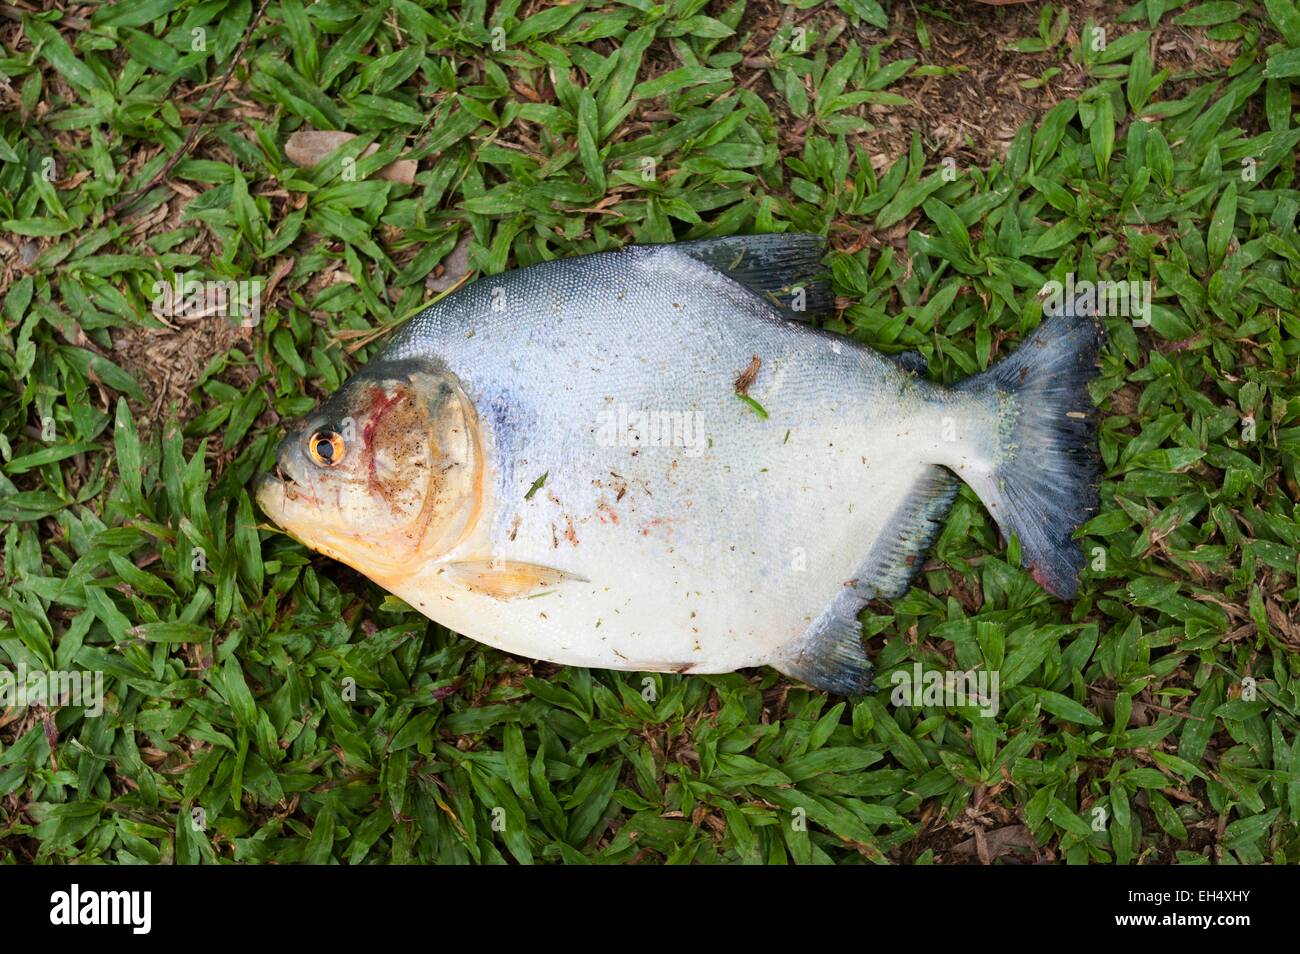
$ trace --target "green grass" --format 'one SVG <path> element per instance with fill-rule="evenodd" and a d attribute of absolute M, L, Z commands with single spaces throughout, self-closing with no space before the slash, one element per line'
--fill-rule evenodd
<path fill-rule="evenodd" d="M 0 231 L 5 270 L 0 330 L 0 660 L 7 668 L 103 670 L 108 700 L 101 719 L 74 706 L 0 710 L 0 861 L 243 862 L 941 862 L 976 859 L 968 839 L 1035 845 L 1024 856 L 1081 862 L 1294 862 L 1300 858 L 1300 518 L 1300 338 L 1296 96 L 1300 75 L 1300 15 L 1293 0 L 1118 5 L 1102 51 L 1078 21 L 998 35 L 1008 14 L 965 5 L 882 10 L 873 0 L 791 4 L 805 37 L 764 27 L 781 9 L 692 0 L 444 7 L 435 0 L 271 0 L 197 144 L 160 183 L 110 217 L 175 155 L 226 70 L 254 11 L 248 0 L 142 0 L 100 8 L 79 30 L 55 12 L 0 22 Z M 965 488 L 923 573 L 908 596 L 863 614 L 882 693 L 852 704 L 798 687 L 769 670 L 699 678 L 529 666 L 433 625 L 362 578 L 265 526 L 248 497 L 249 480 L 269 465 L 282 421 L 301 416 L 380 346 L 344 353 L 337 338 L 399 321 L 431 297 L 423 279 L 463 238 L 477 274 L 626 243 L 785 230 L 829 232 L 838 248 L 890 231 L 899 237 L 828 257 L 845 309 L 833 328 L 884 351 L 921 350 L 936 378 L 952 382 L 986 367 L 1039 321 L 1038 289 L 1063 277 L 1151 280 L 1156 298 L 1149 329 L 1115 318 L 1094 394 L 1102 410 L 1103 507 L 1080 541 L 1091 562 L 1077 603 L 1048 599 Z M 901 24 L 925 46 L 943 16 L 968 25 L 975 47 L 1016 43 L 1032 85 L 1078 74 L 1081 90 L 1022 127 L 1004 159 L 954 167 L 921 136 L 875 171 L 863 142 L 874 120 L 952 70 L 896 53 Z M 256 328 L 212 353 L 186 354 L 184 402 L 152 404 L 161 369 L 121 357 L 121 342 L 152 327 L 153 284 L 173 277 L 263 281 L 287 267 Z M 890 705 L 889 674 L 919 662 L 927 668 L 1000 671 L 1001 711 Z M 358 132 L 360 138 L 306 170 L 284 158 L 284 141 L 302 126 Z M 1190 69 L 1164 63 L 1153 29 L 1223 44 Z M 368 177 L 400 155 L 420 162 L 415 186 Z"/>

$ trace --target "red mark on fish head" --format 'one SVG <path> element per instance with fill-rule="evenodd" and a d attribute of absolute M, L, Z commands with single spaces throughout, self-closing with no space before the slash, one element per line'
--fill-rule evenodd
<path fill-rule="evenodd" d="M 363 439 L 366 449 L 370 448 L 373 436 L 383 415 L 395 404 L 405 396 L 404 389 L 399 389 L 391 398 L 381 386 L 377 386 L 372 389 L 370 394 L 371 402 L 368 410 L 370 416 L 363 429 Z"/>
<path fill-rule="evenodd" d="M 364 426 L 362 436 L 364 449 L 369 452 L 369 482 L 372 489 L 380 489 L 376 474 L 376 457 L 372 445 L 375 433 L 382 418 L 389 410 L 405 397 L 405 390 L 401 387 L 390 397 L 382 386 L 375 386 L 370 393 L 369 417 Z"/>

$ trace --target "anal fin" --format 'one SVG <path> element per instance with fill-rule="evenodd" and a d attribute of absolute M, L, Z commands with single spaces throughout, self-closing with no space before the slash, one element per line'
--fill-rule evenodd
<path fill-rule="evenodd" d="M 866 601 L 872 599 L 894 599 L 902 596 L 920 571 L 925 556 L 940 532 L 944 521 L 960 488 L 960 479 L 945 468 L 935 465 L 926 471 L 891 518 L 865 558 L 856 575 L 853 589 Z"/>
<path fill-rule="evenodd" d="M 959 489 L 960 480 L 943 467 L 928 467 L 876 539 L 853 580 L 849 581 L 803 635 L 773 665 L 782 672 L 825 691 L 856 697 L 875 690 L 870 681 L 871 664 L 866 654 L 858 614 L 871 598 L 897 598 L 905 593 L 922 566 L 923 560 L 936 537 Z"/>
<path fill-rule="evenodd" d="M 824 691 L 850 696 L 860 696 L 876 690 L 871 681 L 872 665 L 865 652 L 862 627 L 855 617 L 862 604 L 837 598 L 782 659 L 773 664 L 779 671 Z"/>

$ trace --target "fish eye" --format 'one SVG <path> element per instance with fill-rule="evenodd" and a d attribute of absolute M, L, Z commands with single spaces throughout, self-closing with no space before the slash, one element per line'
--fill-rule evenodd
<path fill-rule="evenodd" d="M 331 430 L 321 430 L 312 434 L 308 443 L 308 451 L 313 461 L 317 464 L 323 466 L 333 466 L 339 463 L 344 457 L 346 448 L 342 436 Z"/>

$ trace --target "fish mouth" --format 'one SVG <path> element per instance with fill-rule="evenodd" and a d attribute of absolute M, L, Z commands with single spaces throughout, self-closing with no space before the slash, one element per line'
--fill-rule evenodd
<path fill-rule="evenodd" d="M 289 482 L 272 473 L 265 473 L 258 478 L 254 490 L 254 498 L 264 513 L 277 523 L 281 523 L 284 512 L 284 505 L 288 497 L 288 490 Z M 275 470 L 280 473 L 278 466 Z"/>
<path fill-rule="evenodd" d="M 303 488 L 289 472 L 285 470 L 281 464 L 277 463 L 274 470 L 274 479 L 283 487 L 286 498 L 292 500 L 304 496 L 310 499 L 315 499 L 312 495 L 303 493 Z M 271 477 L 268 473 L 265 477 Z"/>
<path fill-rule="evenodd" d="M 302 441 L 297 430 L 285 435 L 276 449 L 276 460 L 273 470 L 262 475 L 258 480 L 255 491 L 259 501 L 263 493 L 289 501 L 304 500 L 311 503 L 319 503 L 318 496 L 313 490 L 314 480 L 306 479 L 300 474 L 301 462 L 296 459 L 293 449 Z"/>
<path fill-rule="evenodd" d="M 284 527 L 287 507 L 291 504 L 319 504 L 319 499 L 294 477 L 282 458 L 275 466 L 273 471 L 262 474 L 257 480 L 254 490 L 254 498 L 264 512 L 278 524 Z"/>

